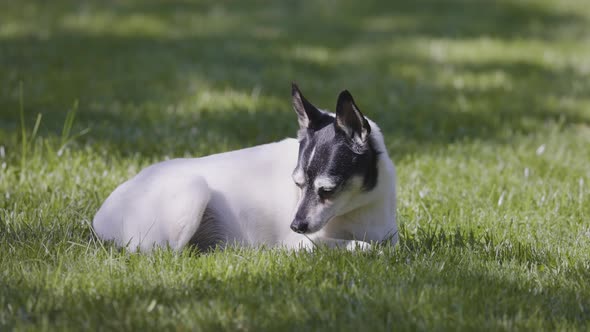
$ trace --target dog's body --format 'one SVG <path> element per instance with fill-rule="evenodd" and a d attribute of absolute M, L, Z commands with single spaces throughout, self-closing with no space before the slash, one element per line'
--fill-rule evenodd
<path fill-rule="evenodd" d="M 397 240 L 397 225 L 395 219 L 395 169 L 387 153 L 382 136 L 376 125 L 363 117 L 348 92 L 340 94 L 336 115 L 317 110 L 306 100 L 294 85 L 293 98 L 300 124 L 299 140 L 288 139 L 275 143 L 193 159 L 177 159 L 155 164 L 143 170 L 135 177 L 119 186 L 107 199 L 94 218 L 93 225 L 99 237 L 106 240 L 114 240 L 117 245 L 147 251 L 156 246 L 169 246 L 177 251 L 190 243 L 204 250 L 217 245 L 234 244 L 248 246 L 266 245 L 293 248 L 312 248 L 315 244 L 346 247 L 352 249 L 358 246 L 367 247 L 368 243 L 389 240 L 395 244 Z"/>

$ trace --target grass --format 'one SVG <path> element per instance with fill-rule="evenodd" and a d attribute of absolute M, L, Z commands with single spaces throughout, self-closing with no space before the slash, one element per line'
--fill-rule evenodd
<path fill-rule="evenodd" d="M 0 251 L 0 330 L 422 330 L 589 330 L 590 310 L 590 12 L 585 0 L 556 1 L 542 0 L 423 0 L 411 2 L 329 1 L 302 3 L 286 1 L 59 1 L 0 2 Z M 168 158 L 211 154 L 294 136 L 297 122 L 290 108 L 289 81 L 296 80 L 315 104 L 333 109 L 338 91 L 349 88 L 365 113 L 380 124 L 398 171 L 400 246 L 361 253 L 323 250 L 313 253 L 293 253 L 276 250 L 236 248 L 204 254 L 188 251 L 178 254 L 163 250 L 147 256 L 122 252 L 95 239 L 89 223 L 101 203 L 118 184 L 151 163 Z"/>

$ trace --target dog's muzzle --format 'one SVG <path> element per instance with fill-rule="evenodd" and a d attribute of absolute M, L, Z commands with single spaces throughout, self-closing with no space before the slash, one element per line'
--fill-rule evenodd
<path fill-rule="evenodd" d="M 309 223 L 303 220 L 299 220 L 297 219 L 293 221 L 290 227 L 294 232 L 301 234 L 303 234 L 307 232 L 309 225 Z"/>

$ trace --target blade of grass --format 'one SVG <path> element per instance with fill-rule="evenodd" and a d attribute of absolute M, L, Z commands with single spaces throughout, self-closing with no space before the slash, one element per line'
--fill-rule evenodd
<path fill-rule="evenodd" d="M 71 135 L 71 131 L 73 126 L 79 103 L 78 100 L 75 100 L 72 109 L 67 113 L 62 130 L 61 140 L 60 143 L 60 147 L 57 152 L 57 156 L 61 156 L 65 148 L 69 143 L 78 138 L 90 132 L 90 128 L 86 128 L 82 130 L 77 134 Z"/>
<path fill-rule="evenodd" d="M 75 118 L 78 106 L 78 100 L 75 100 L 75 101 L 71 110 L 67 113 L 62 130 L 62 132 L 60 144 L 62 147 L 67 143 Z"/>
<path fill-rule="evenodd" d="M 27 149 L 28 151 L 26 128 L 24 112 L 23 89 L 23 85 L 22 80 L 19 84 L 19 110 L 21 129 L 21 149 L 20 172 L 20 181 L 22 182 L 24 179 L 24 170 L 26 167 Z"/>
<path fill-rule="evenodd" d="M 39 129 L 42 118 L 42 114 L 40 113 L 38 113 L 31 135 L 29 143 L 30 141 L 31 145 L 35 139 Z"/>

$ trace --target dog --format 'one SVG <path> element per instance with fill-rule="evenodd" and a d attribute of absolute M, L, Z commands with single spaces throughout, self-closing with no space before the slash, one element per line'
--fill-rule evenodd
<path fill-rule="evenodd" d="M 387 152 L 383 137 L 377 125 L 363 115 L 346 89 L 339 94 L 335 113 L 319 110 L 304 97 L 297 85 L 292 83 L 292 101 L 299 125 L 297 139 L 289 138 L 278 142 L 197 158 L 175 159 L 151 165 L 113 191 L 97 212 L 93 221 L 93 228 L 100 239 L 113 241 L 117 246 L 147 252 L 156 247 L 168 247 L 177 251 L 190 244 L 204 251 L 215 247 L 228 245 L 281 247 L 293 249 L 312 249 L 317 246 L 340 247 L 352 250 L 370 248 L 372 243 L 389 242 L 395 245 L 398 240 L 398 229 L 396 221 L 396 170 Z"/>

